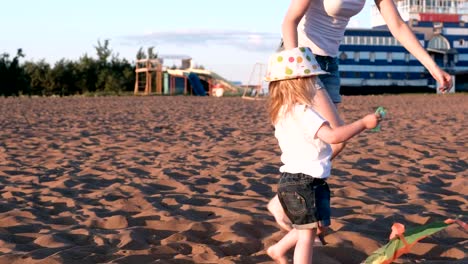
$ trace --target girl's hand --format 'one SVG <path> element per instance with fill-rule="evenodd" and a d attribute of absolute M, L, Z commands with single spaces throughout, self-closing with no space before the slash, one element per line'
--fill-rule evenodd
<path fill-rule="evenodd" d="M 366 129 L 372 129 L 376 127 L 380 122 L 382 119 L 383 118 L 379 115 L 381 114 L 374 113 L 373 114 L 369 114 L 362 118 L 363 123 Z"/>

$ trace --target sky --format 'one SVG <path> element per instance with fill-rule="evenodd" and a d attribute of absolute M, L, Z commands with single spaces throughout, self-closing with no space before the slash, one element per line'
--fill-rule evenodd
<path fill-rule="evenodd" d="M 245 84 L 256 84 L 259 67 L 253 67 L 257 63 L 265 63 L 279 43 L 282 19 L 289 5 L 290 0 L 155 0 L 37 0 L 0 0 L 1 11 L 0 20 L 0 54 L 6 53 L 13 57 L 18 49 L 22 49 L 25 56 L 24 61 L 38 61 L 43 59 L 52 65 L 61 59 L 77 60 L 86 54 L 96 58 L 95 46 L 108 40 L 114 54 L 133 62 L 139 49 L 147 50 L 150 46 L 161 56 L 190 56 L 196 65 L 201 65 L 232 81 L 239 81 Z M 370 13 L 372 1 L 367 1 L 365 8 L 356 16 L 351 19 L 349 27 L 369 28 L 371 22 Z M 180 60 L 165 60 L 166 66 L 180 65 Z"/>

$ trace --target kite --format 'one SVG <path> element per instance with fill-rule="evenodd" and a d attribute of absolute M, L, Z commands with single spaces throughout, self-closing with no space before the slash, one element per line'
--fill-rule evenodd
<path fill-rule="evenodd" d="M 411 229 L 405 230 L 404 224 L 396 223 L 393 225 L 389 243 L 372 253 L 363 263 L 366 264 L 387 264 L 391 263 L 403 254 L 410 252 L 411 248 L 420 240 L 437 232 L 455 223 L 462 227 L 466 232 L 467 228 L 467 224 L 458 219 L 448 219 L 444 221 L 432 223 Z"/>

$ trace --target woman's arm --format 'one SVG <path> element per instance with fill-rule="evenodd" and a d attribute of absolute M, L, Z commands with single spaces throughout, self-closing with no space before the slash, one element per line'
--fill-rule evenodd
<path fill-rule="evenodd" d="M 391 33 L 414 57 L 418 59 L 431 74 L 436 81 L 440 84 L 440 89 L 443 90 L 449 89 L 452 85 L 451 76 L 440 68 L 422 46 L 410 28 L 402 19 L 393 1 L 394 0 L 375 0 L 375 3 L 379 10 Z"/>
<path fill-rule="evenodd" d="M 298 37 L 297 28 L 300 21 L 304 15 L 310 3 L 310 0 L 291 0 L 291 2 L 282 24 L 282 35 L 285 49 L 290 49 L 294 48 L 298 46 Z"/>

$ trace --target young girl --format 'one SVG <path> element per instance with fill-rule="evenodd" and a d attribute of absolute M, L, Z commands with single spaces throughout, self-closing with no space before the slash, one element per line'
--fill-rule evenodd
<path fill-rule="evenodd" d="M 300 47 L 275 53 L 270 59 L 266 79 L 269 83 L 269 116 L 275 128 L 275 134 L 282 152 L 281 159 L 283 165 L 280 169 L 281 177 L 279 181 L 277 193 L 282 206 L 293 227 L 278 243 L 270 247 L 267 252 L 277 263 L 287 263 L 286 252 L 295 245 L 294 258 L 294 264 L 312 263 L 312 248 L 318 228 L 323 229 L 330 225 L 330 191 L 326 181 L 330 174 L 332 150 L 330 145 L 346 141 L 364 130 L 376 127 L 380 120 L 380 116 L 373 114 L 368 114 L 363 118 L 350 124 L 332 128 L 325 119 L 315 111 L 313 99 L 317 89 L 316 80 L 318 74 L 328 74 L 321 70 L 309 48 Z"/>

